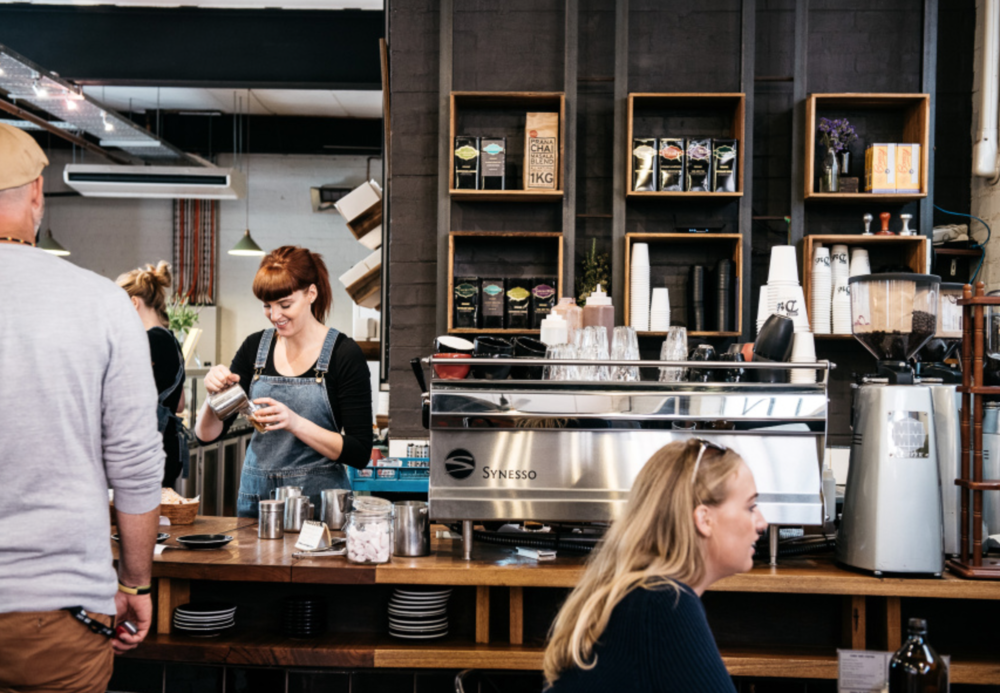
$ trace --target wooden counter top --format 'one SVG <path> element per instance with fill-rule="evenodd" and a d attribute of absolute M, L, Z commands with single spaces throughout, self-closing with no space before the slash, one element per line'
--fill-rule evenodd
<path fill-rule="evenodd" d="M 194 525 L 163 528 L 172 535 L 165 544 L 178 547 L 175 537 L 189 534 L 222 533 L 234 535 L 234 541 L 221 550 L 168 549 L 154 559 L 153 577 L 227 581 L 285 582 L 323 584 L 434 584 L 461 586 L 537 587 L 572 588 L 583 572 L 585 557 L 567 553 L 552 561 L 540 562 L 517 556 L 513 549 L 477 542 L 472 561 L 462 559 L 460 541 L 432 539 L 432 556 L 417 558 L 393 558 L 389 563 L 376 566 L 351 565 L 344 557 L 292 558 L 298 534 L 286 534 L 282 540 L 258 540 L 256 521 L 244 518 L 198 517 Z M 749 573 L 733 576 L 714 584 L 710 590 L 724 592 L 815 594 L 1000 600 L 1000 582 L 966 580 L 947 574 L 940 579 L 888 577 L 879 578 L 837 566 L 831 557 L 807 558 L 795 557 L 780 559 L 778 568 L 759 564 Z"/>

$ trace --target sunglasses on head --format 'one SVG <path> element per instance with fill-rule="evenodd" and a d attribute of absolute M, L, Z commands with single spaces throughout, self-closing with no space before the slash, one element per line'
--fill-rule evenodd
<path fill-rule="evenodd" d="M 696 481 L 697 475 L 701 462 L 706 450 L 711 449 L 724 454 L 728 449 L 726 446 L 699 438 L 694 438 L 693 440 L 698 442 L 700 446 L 692 474 L 692 486 Z"/>

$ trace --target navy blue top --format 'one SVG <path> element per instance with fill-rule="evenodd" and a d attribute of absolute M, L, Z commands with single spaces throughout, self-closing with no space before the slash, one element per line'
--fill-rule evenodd
<path fill-rule="evenodd" d="M 735 688 L 722 660 L 707 620 L 700 598 L 685 584 L 678 590 L 667 588 L 633 590 L 614 608 L 607 627 L 595 645 L 596 667 L 585 671 L 574 667 L 563 672 L 548 693 L 625 693 L 629 692 L 696 693 L 735 693 Z"/>

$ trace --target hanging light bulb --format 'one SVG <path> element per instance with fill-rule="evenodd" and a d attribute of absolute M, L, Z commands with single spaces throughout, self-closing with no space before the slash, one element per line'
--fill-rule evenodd
<path fill-rule="evenodd" d="M 46 232 L 45 236 L 42 238 L 37 247 L 58 256 L 68 256 L 72 253 L 65 248 L 54 239 L 50 227 Z"/>
<path fill-rule="evenodd" d="M 244 235 L 233 248 L 228 251 L 228 254 L 236 256 L 262 256 L 266 254 L 252 238 L 248 228 Z"/>
<path fill-rule="evenodd" d="M 32 83 L 32 89 L 36 96 L 40 98 L 46 98 L 48 95 L 48 91 L 42 86 L 40 81 L 40 77 L 36 76 Z"/>
<path fill-rule="evenodd" d="M 105 111 L 101 111 L 101 116 L 105 131 L 109 132 L 114 130 L 114 125 L 108 121 L 107 117 L 107 113 Z"/>

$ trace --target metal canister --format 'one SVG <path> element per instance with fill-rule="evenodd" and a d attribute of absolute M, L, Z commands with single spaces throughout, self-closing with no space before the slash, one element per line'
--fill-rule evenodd
<path fill-rule="evenodd" d="M 982 456 L 983 474 L 983 479 L 995 479 L 1000 478 L 1000 403 L 988 402 L 984 404 L 982 427 L 983 433 L 983 452 Z M 992 492 L 983 493 L 983 510 L 982 514 L 987 534 L 993 534 L 1000 533 L 1000 493 Z"/>
<path fill-rule="evenodd" d="M 281 539 L 284 535 L 284 515 L 286 502 L 283 500 L 263 500 L 259 502 L 259 512 L 258 535 L 259 539 Z"/>
<path fill-rule="evenodd" d="M 307 496 L 297 495 L 289 498 L 285 501 L 284 516 L 284 530 L 287 532 L 300 532 L 305 521 L 310 519 L 310 502 Z"/>
<path fill-rule="evenodd" d="M 430 554 L 430 523 L 427 503 L 422 501 L 402 501 L 394 504 L 393 513 L 393 555 L 408 557 L 426 556 Z"/>
<path fill-rule="evenodd" d="M 221 421 L 245 410 L 252 412 L 254 407 L 243 389 L 238 382 L 225 389 L 208 395 L 208 405 Z"/>
<path fill-rule="evenodd" d="M 353 500 L 353 492 L 349 489 L 327 489 L 320 492 L 321 502 L 321 519 L 330 530 L 341 530 L 347 522 L 347 514 L 352 510 Z"/>

